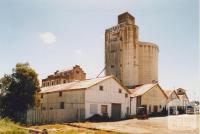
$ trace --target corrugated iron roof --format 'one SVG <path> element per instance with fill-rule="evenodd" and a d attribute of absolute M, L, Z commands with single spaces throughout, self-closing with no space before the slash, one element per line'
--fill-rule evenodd
<path fill-rule="evenodd" d="M 97 78 L 91 79 L 89 79 L 81 81 L 76 81 L 69 83 L 62 84 L 53 86 L 44 87 L 42 88 L 40 93 L 47 93 L 54 92 L 65 91 L 70 90 L 85 89 L 95 85 L 95 84 L 99 84 L 98 83 L 110 78 L 113 78 L 113 76 L 106 76 L 104 77 Z"/>
<path fill-rule="evenodd" d="M 167 96 L 168 97 L 174 92 L 176 91 L 174 90 L 164 89 L 166 90 L 163 90 Z"/>
<path fill-rule="evenodd" d="M 182 94 L 184 95 L 178 95 L 179 99 L 183 101 L 184 100 L 188 100 L 188 98 L 186 94 Z"/>
<path fill-rule="evenodd" d="M 156 85 L 158 84 L 145 84 L 140 86 L 139 86 L 133 89 L 129 89 L 129 90 L 131 93 L 131 97 L 141 96 L 142 95 L 148 91 Z"/>

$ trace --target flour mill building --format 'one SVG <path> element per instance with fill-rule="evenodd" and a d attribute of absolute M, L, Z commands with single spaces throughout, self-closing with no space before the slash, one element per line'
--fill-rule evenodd
<path fill-rule="evenodd" d="M 153 43 L 139 41 L 139 29 L 137 25 L 135 25 L 135 18 L 130 14 L 126 12 L 118 16 L 118 25 L 115 26 L 105 30 L 105 70 L 106 70 L 105 74 L 108 75 L 113 75 L 117 77 L 125 86 L 129 87 L 133 87 L 134 85 L 138 85 L 150 83 L 157 83 L 158 79 L 158 53 L 159 49 L 158 46 Z"/>
<path fill-rule="evenodd" d="M 82 68 L 78 65 L 75 65 L 75 66 L 69 69 L 59 70 L 58 70 L 52 74 L 47 77 L 48 78 L 42 79 L 42 85 L 43 87 L 56 85 L 66 83 L 72 82 L 78 80 L 85 80 L 86 78 L 86 74 Z"/>
<path fill-rule="evenodd" d="M 30 110 L 27 115 L 28 117 L 28 122 L 38 123 L 61 122 L 71 122 L 85 120 L 97 114 L 103 116 L 116 120 L 128 117 L 137 114 L 139 106 L 146 107 L 148 114 L 159 113 L 165 110 L 168 102 L 171 98 L 166 94 L 158 83 L 158 55 L 159 49 L 156 44 L 148 42 L 141 42 L 139 39 L 139 29 L 135 22 L 135 18 L 130 14 L 126 12 L 118 16 L 118 23 L 116 26 L 106 29 L 105 34 L 105 76 L 92 79 L 86 79 L 86 73 L 77 65 L 70 69 L 58 71 L 44 79 L 42 81 L 43 86 L 40 93 L 41 97 L 41 105 L 39 108 L 39 113 L 36 114 L 35 110 Z M 182 98 L 182 102 L 185 103 L 189 101 L 182 89 L 177 90 L 178 98 Z"/>

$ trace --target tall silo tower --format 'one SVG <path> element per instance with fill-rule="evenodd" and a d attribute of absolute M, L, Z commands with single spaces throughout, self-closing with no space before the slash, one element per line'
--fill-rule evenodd
<path fill-rule="evenodd" d="M 117 25 L 110 28 L 106 29 L 105 34 L 105 74 L 108 75 L 113 75 L 117 77 L 124 85 L 131 88 L 132 87 L 136 85 L 159 82 L 158 81 L 158 53 L 159 49 L 158 46 L 152 43 L 139 41 L 138 36 L 138 27 L 135 23 L 135 19 L 132 15 L 127 12 L 118 16 L 118 23 Z"/>
<path fill-rule="evenodd" d="M 153 43 L 147 42 L 138 42 L 139 47 L 140 45 L 139 54 L 139 84 L 153 83 L 157 83 L 158 81 L 158 55 L 159 49 L 157 45 Z"/>
<path fill-rule="evenodd" d="M 116 76 L 119 80 L 123 82 L 123 84 L 130 87 L 136 84 L 138 84 L 139 80 L 138 75 L 139 70 L 138 69 L 138 52 L 139 46 L 137 45 L 138 37 L 138 26 L 135 25 L 135 19 L 132 15 L 127 12 L 118 16 L 118 25 L 115 26 L 105 30 L 105 57 L 106 75 L 112 75 Z"/>

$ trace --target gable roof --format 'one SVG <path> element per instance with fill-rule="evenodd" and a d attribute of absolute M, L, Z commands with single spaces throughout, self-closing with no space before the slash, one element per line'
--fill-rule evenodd
<path fill-rule="evenodd" d="M 114 76 L 104 76 L 106 77 L 101 77 L 97 78 L 89 79 L 81 81 L 76 81 L 68 83 L 61 84 L 53 86 L 51 86 L 43 87 L 40 92 L 41 93 L 49 93 L 53 92 L 66 91 L 76 90 L 85 89 L 89 88 L 105 80 L 112 78 L 119 84 L 126 89 L 129 94 L 129 90 L 127 89 L 119 82 L 118 81 Z"/>
<path fill-rule="evenodd" d="M 189 101 L 188 95 L 187 97 L 186 89 L 181 88 L 177 88 L 176 91 L 177 94 L 180 100 L 184 100 L 184 95 Z M 182 90 L 184 92 L 179 93 L 178 90 Z"/>
<path fill-rule="evenodd" d="M 179 97 L 176 92 L 175 90 L 168 89 L 164 89 L 166 90 L 163 90 L 167 96 L 169 98 L 173 92 L 176 94 L 177 98 L 179 98 Z"/>
<path fill-rule="evenodd" d="M 142 95 L 149 90 L 155 86 L 157 84 L 143 84 L 145 85 L 138 86 L 132 89 L 129 89 L 132 95 L 130 96 L 133 97 L 134 97 Z"/>
<path fill-rule="evenodd" d="M 144 95 L 146 92 L 150 91 L 153 87 L 158 86 L 161 90 L 161 91 L 167 99 L 167 96 L 158 83 L 154 84 L 145 84 L 137 87 L 133 89 L 129 89 L 131 93 L 131 97 L 135 97 Z"/>
<path fill-rule="evenodd" d="M 184 94 L 182 95 L 178 95 L 179 99 L 183 101 L 184 100 L 185 100 L 184 96 L 185 96 L 188 101 L 189 99 L 186 94 Z"/>

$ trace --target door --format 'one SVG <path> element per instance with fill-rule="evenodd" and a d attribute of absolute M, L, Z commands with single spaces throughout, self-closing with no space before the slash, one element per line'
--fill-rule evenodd
<path fill-rule="evenodd" d="M 121 118 L 121 104 L 114 104 L 113 102 L 111 109 L 111 118 L 114 120 L 120 120 Z"/>
<path fill-rule="evenodd" d="M 158 111 L 158 106 L 156 105 L 154 105 L 154 113 L 157 113 Z"/>
<path fill-rule="evenodd" d="M 107 117 L 108 115 L 108 110 L 106 109 L 108 109 L 107 106 L 108 105 L 101 105 L 101 111 L 102 115 Z"/>

